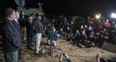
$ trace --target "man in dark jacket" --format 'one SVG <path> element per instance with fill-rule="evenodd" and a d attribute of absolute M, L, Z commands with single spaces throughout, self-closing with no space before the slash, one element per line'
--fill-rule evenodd
<path fill-rule="evenodd" d="M 13 22 L 15 19 L 15 11 L 11 8 L 7 8 L 9 9 L 6 9 L 5 13 L 5 17 L 6 17 L 4 21 L 3 22 L 3 31 L 2 35 L 3 39 L 3 46 L 5 61 L 8 62 L 18 62 L 18 52 L 21 47 L 21 38 L 20 33 L 17 29 L 13 23 Z"/>
<path fill-rule="evenodd" d="M 19 19 L 20 15 L 18 11 L 15 11 L 15 20 L 13 22 L 14 26 L 16 27 L 19 32 L 21 37 L 21 42 L 22 40 L 22 35 L 21 28 L 19 23 Z M 23 49 L 19 49 L 18 54 L 19 54 L 18 59 L 19 57 L 19 62 L 23 61 L 22 60 L 22 56 L 21 51 Z"/>
<path fill-rule="evenodd" d="M 36 18 L 33 24 L 33 29 L 35 33 L 35 39 L 36 43 L 35 47 L 36 49 L 35 53 L 38 54 L 40 49 L 38 48 L 40 48 L 41 38 L 42 38 L 43 26 L 41 15 L 36 14 Z"/>
<path fill-rule="evenodd" d="M 33 25 L 32 27 L 33 21 L 33 17 L 34 19 L 33 14 L 30 14 L 28 18 L 28 20 L 26 20 L 26 28 L 27 40 L 27 48 L 30 50 L 32 50 L 32 46 L 33 38 L 32 40 L 33 36 Z"/>

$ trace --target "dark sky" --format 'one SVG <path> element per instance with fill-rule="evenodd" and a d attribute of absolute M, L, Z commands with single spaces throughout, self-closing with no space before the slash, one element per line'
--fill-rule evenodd
<path fill-rule="evenodd" d="M 37 1 L 38 2 L 43 2 L 44 4 L 43 8 L 46 14 L 49 15 L 53 14 L 57 15 L 61 15 L 61 14 L 69 16 L 67 15 L 76 15 L 85 16 L 92 15 L 97 12 L 101 12 L 103 15 L 108 17 L 109 16 L 111 12 L 115 12 L 116 10 L 116 0 L 26 0 L 26 4 L 25 7 L 28 8 L 34 7 L 38 7 Z M 16 9 L 17 5 L 15 4 L 14 0 L 2 0 L 0 3 L 0 9 L 4 9 L 2 10 L 0 10 L 0 13 L 3 13 L 3 10 L 8 7 L 11 7 Z"/>

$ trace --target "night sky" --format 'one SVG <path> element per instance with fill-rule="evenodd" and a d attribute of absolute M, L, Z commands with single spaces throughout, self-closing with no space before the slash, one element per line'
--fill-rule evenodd
<path fill-rule="evenodd" d="M 65 16 L 77 15 L 77 16 L 79 15 L 83 17 L 88 16 L 90 16 L 98 12 L 102 13 L 104 15 L 102 16 L 109 17 L 110 13 L 115 12 L 116 12 L 116 0 L 26 0 L 26 4 L 25 7 L 28 8 L 34 8 L 38 7 L 37 1 L 38 2 L 42 2 L 44 3 L 43 8 L 46 14 L 49 15 L 53 15 L 51 14 L 58 15 L 67 15 Z M 15 0 L 2 0 L 0 3 L 0 13 L 4 13 L 2 12 L 6 9 L 4 8 L 11 7 L 15 9 L 17 8 L 17 6 L 14 1 Z"/>

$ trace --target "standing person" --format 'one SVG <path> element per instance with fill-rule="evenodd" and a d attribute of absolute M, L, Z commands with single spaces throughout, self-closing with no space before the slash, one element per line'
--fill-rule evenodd
<path fill-rule="evenodd" d="M 33 29 L 35 33 L 35 42 L 36 40 L 35 44 L 36 42 L 35 49 L 36 49 L 35 54 L 38 54 L 39 53 L 41 40 L 42 38 L 43 26 L 41 15 L 37 14 L 36 13 L 36 18 L 33 24 Z"/>
<path fill-rule="evenodd" d="M 27 40 L 26 37 L 26 19 L 27 19 L 24 12 L 22 10 L 20 13 L 20 17 L 19 20 L 20 18 L 19 22 L 21 27 L 23 39 L 24 41 Z"/>
<path fill-rule="evenodd" d="M 33 14 L 30 14 L 27 21 L 26 22 L 26 26 L 27 30 L 26 28 L 27 40 L 27 48 L 30 50 L 32 50 L 32 46 L 33 38 L 33 25 L 32 27 L 33 21 L 33 17 L 34 19 Z"/>
<path fill-rule="evenodd" d="M 13 22 L 15 26 L 19 32 L 21 37 L 21 41 L 22 41 L 22 35 L 21 28 L 19 23 L 19 19 L 20 15 L 18 11 L 15 11 L 15 20 Z M 18 52 L 19 56 L 18 55 L 19 61 L 20 62 L 22 60 L 21 49 L 21 47 Z M 23 42 L 21 42 L 21 43 L 22 43 Z"/>
<path fill-rule="evenodd" d="M 12 8 L 8 8 L 7 10 L 6 8 L 5 14 L 5 18 L 3 22 L 3 31 L 2 35 L 3 39 L 3 44 L 2 42 L 3 46 L 2 44 L 4 53 L 5 61 L 6 62 L 18 62 L 18 52 L 21 47 L 21 38 L 20 33 L 17 29 L 13 23 L 14 19 L 15 21 L 15 15 L 16 17 L 15 12 Z"/>

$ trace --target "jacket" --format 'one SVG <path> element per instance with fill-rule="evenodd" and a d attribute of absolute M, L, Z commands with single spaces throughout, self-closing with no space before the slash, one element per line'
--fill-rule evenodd
<path fill-rule="evenodd" d="M 35 20 L 33 23 L 33 29 L 35 33 L 42 33 L 43 31 L 43 22 L 42 24 L 41 20 Z"/>
<path fill-rule="evenodd" d="M 22 43 L 21 35 L 17 28 L 15 26 L 13 21 L 9 21 L 8 19 L 5 19 L 3 23 L 3 34 L 2 32 L 3 44 L 2 42 L 3 49 L 4 51 L 9 52 L 18 51 L 21 47 L 21 41 Z"/>

